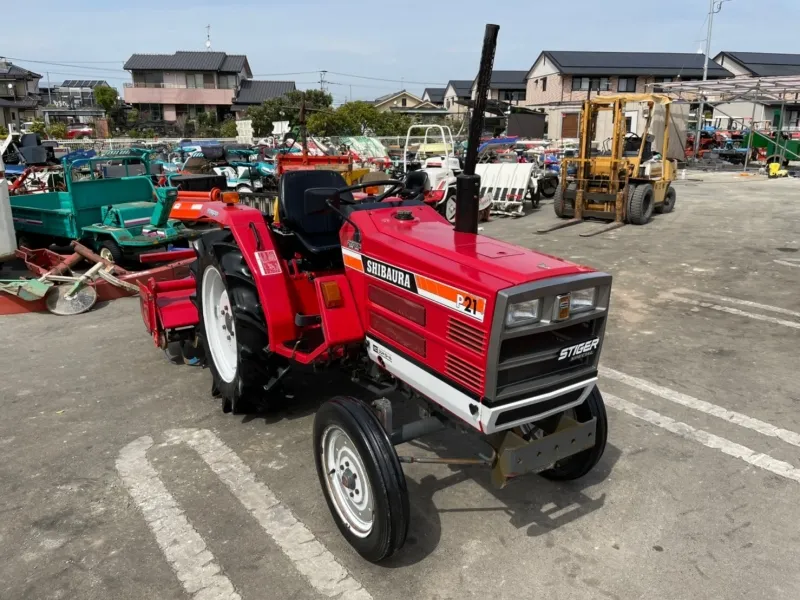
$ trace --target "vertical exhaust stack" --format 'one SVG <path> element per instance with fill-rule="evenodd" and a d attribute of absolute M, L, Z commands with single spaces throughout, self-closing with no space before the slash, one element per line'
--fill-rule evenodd
<path fill-rule="evenodd" d="M 457 177 L 455 230 L 460 232 L 477 234 L 479 205 L 480 177 L 475 174 L 475 169 L 479 144 L 484 122 L 484 115 L 492 71 L 499 29 L 499 25 L 487 24 L 486 27 L 477 82 L 476 96 L 469 130 L 467 151 L 463 173 Z"/>

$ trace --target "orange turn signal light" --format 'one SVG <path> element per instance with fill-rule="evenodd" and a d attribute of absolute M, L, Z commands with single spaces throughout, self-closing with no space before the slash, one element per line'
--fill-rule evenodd
<path fill-rule="evenodd" d="M 377 195 L 379 192 L 379 187 L 377 186 L 369 186 L 371 187 L 366 187 L 365 190 L 366 194 L 373 196 L 373 195 Z"/>
<path fill-rule="evenodd" d="M 343 300 L 340 288 L 335 281 L 321 282 L 320 287 L 322 294 L 325 307 L 329 309 L 336 308 L 343 306 Z"/>
<path fill-rule="evenodd" d="M 230 205 L 234 204 L 239 203 L 240 198 L 238 192 L 222 192 L 222 202 Z"/>

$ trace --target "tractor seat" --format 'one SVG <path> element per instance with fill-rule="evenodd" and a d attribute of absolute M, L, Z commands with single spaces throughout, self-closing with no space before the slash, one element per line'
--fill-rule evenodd
<path fill-rule="evenodd" d="M 340 252 L 341 243 L 339 237 L 339 232 L 342 222 L 341 216 L 331 210 L 319 213 L 307 212 L 305 206 L 305 191 L 314 188 L 342 188 L 348 185 L 340 173 L 329 170 L 299 170 L 283 173 L 280 177 L 279 202 L 279 212 L 280 222 L 292 231 L 303 246 L 311 253 L 317 255 L 334 251 Z M 349 192 L 342 195 L 342 199 L 353 201 L 353 196 Z"/>
<path fill-rule="evenodd" d="M 412 171 L 407 174 L 405 180 L 405 187 L 409 196 L 413 197 L 422 194 L 431 189 L 431 184 L 427 172 L 420 170 L 416 171 Z"/>

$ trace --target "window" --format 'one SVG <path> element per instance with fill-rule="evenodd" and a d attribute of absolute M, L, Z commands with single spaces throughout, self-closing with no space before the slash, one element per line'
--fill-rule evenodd
<path fill-rule="evenodd" d="M 632 117 L 628 116 L 626 118 L 625 116 L 626 128 L 626 132 L 630 133 L 631 131 L 632 133 Z"/>
<path fill-rule="evenodd" d="M 401 106 L 404 107 L 408 106 L 407 105 L 407 100 L 406 98 L 402 98 L 401 102 Z"/>
<path fill-rule="evenodd" d="M 547 90 L 547 83 L 548 79 L 549 78 L 546 77 L 542 78 L 542 90 L 543 92 Z"/>
<path fill-rule="evenodd" d="M 499 95 L 499 99 L 505 102 L 515 102 L 524 101 L 526 97 L 525 90 L 500 90 Z"/>
<path fill-rule="evenodd" d="M 140 120 L 145 122 L 152 121 L 158 121 L 163 120 L 163 106 L 160 104 L 140 104 L 138 108 L 140 113 Z"/>
<path fill-rule="evenodd" d="M 637 79 L 636 77 L 620 77 L 618 81 L 618 92 L 635 92 Z"/>
<path fill-rule="evenodd" d="M 203 89 L 204 86 L 203 81 L 203 73 L 186 73 L 186 84 L 187 88 L 194 89 Z"/>
<path fill-rule="evenodd" d="M 608 91 L 610 88 L 610 81 L 608 77 L 591 78 L 587 77 L 572 77 L 572 91 Z"/>
<path fill-rule="evenodd" d="M 662 88 L 656 84 L 661 83 L 668 83 L 673 81 L 673 77 L 655 77 L 654 81 L 656 85 L 652 88 L 655 93 L 659 93 L 663 91 L 663 88 Z"/>
<path fill-rule="evenodd" d="M 219 86 L 217 86 L 221 89 L 236 89 L 236 75 L 225 75 L 223 74 L 218 76 Z"/>
<path fill-rule="evenodd" d="M 206 89 L 215 89 L 216 85 L 215 82 L 215 78 L 213 73 L 204 73 L 203 76 L 203 87 Z"/>

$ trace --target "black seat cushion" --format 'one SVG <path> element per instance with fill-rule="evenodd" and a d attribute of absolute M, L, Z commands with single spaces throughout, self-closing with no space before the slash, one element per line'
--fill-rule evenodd
<path fill-rule="evenodd" d="M 301 170 L 299 171 L 288 171 L 280 176 L 279 203 L 279 215 L 281 223 L 294 232 L 296 236 L 309 252 L 317 254 L 340 249 L 339 230 L 342 223 L 342 217 L 332 210 L 319 213 L 307 213 L 305 207 L 305 191 L 312 188 L 342 188 L 348 186 L 340 173 L 328 170 Z M 353 201 L 352 193 L 342 194 L 343 200 Z"/>
<path fill-rule="evenodd" d="M 417 171 L 411 171 L 406 175 L 405 184 L 406 190 L 412 195 L 417 195 L 430 189 L 431 185 L 427 172 L 419 170 Z"/>

